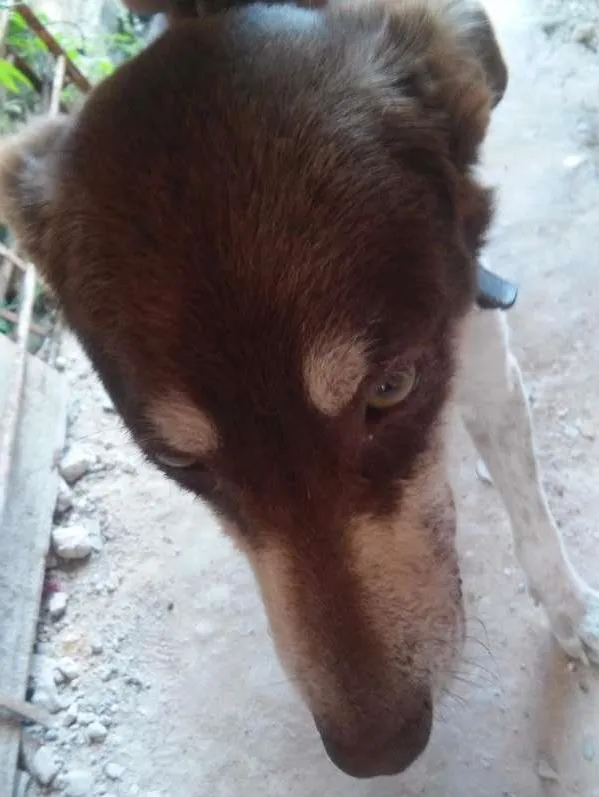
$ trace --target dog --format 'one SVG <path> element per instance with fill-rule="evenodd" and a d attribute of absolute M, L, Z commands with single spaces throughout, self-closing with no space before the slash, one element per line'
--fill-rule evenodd
<path fill-rule="evenodd" d="M 171 11 L 168 30 L 95 90 L 73 115 L 34 121 L 0 146 L 0 212 L 54 293 L 138 446 L 167 476 L 211 505 L 252 566 L 279 656 L 309 709 L 328 755 L 336 766 L 357 779 L 401 773 L 427 747 L 437 698 L 460 656 L 465 626 L 459 564 L 455 546 L 456 514 L 446 467 L 447 425 L 456 406 L 505 503 L 530 593 L 547 612 L 553 632 L 567 653 L 586 661 L 599 656 L 599 595 L 581 580 L 568 560 L 539 478 L 530 412 L 518 365 L 511 351 L 503 301 L 480 285 L 493 276 L 478 267 L 493 210 L 493 192 L 478 181 L 475 170 L 492 111 L 505 92 L 508 72 L 484 9 L 466 0 L 395 0 L 310 7 L 242 2 L 217 13 L 194 4 L 135 0 L 137 9 Z"/>

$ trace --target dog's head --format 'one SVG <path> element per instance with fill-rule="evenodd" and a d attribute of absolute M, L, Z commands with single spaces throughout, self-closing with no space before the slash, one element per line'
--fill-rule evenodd
<path fill-rule="evenodd" d="M 139 446 L 173 479 L 213 505 L 251 563 L 263 596 L 278 653 L 308 704 L 332 760 L 356 777 L 400 772 L 424 749 L 430 733 L 434 699 L 460 648 L 463 628 L 460 580 L 454 544 L 455 513 L 444 460 L 444 425 L 462 319 L 472 304 L 475 258 L 490 217 L 490 197 L 470 175 L 493 105 L 505 87 L 505 70 L 485 14 L 465 2 L 414 2 L 312 11 L 289 6 L 253 5 L 178 24 L 94 91 L 82 110 L 71 118 L 41 121 L 6 143 L 0 156 L 0 208 L 52 287 Z"/>

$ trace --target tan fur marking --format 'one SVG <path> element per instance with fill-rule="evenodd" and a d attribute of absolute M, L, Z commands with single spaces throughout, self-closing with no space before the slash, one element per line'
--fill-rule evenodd
<path fill-rule="evenodd" d="M 165 396 L 153 402 L 148 413 L 148 417 L 168 445 L 178 452 L 186 454 L 201 456 L 208 454 L 218 446 L 218 437 L 216 429 L 213 424 L 206 415 L 183 395 L 175 391 L 171 391 Z"/>
<path fill-rule="evenodd" d="M 356 338 L 352 340 L 336 340 L 319 342 L 309 354 L 304 365 L 304 377 L 309 396 L 318 409 L 327 415 L 336 415 L 351 401 L 367 372 L 367 363 L 364 343 Z"/>
<path fill-rule="evenodd" d="M 383 669 L 389 676 L 389 700 L 401 693 L 402 683 L 429 684 L 436 697 L 446 683 L 462 644 L 463 626 L 461 606 L 456 588 L 457 558 L 454 545 L 455 516 L 445 476 L 444 423 L 443 417 L 439 422 L 436 438 L 428 452 L 423 455 L 413 479 L 405 488 L 401 505 L 393 516 L 382 519 L 367 515 L 356 516 L 347 528 L 347 566 L 352 569 L 359 588 L 361 617 L 366 618 L 382 657 Z M 296 687 L 315 715 L 327 718 L 339 727 L 354 720 L 352 705 L 340 690 L 337 668 L 319 634 L 307 625 L 297 602 L 314 593 L 309 557 L 303 559 L 271 535 L 268 545 L 258 550 L 247 550 L 268 614 L 271 629 L 282 664 L 293 679 Z M 400 656 L 409 653 L 409 663 Z"/>

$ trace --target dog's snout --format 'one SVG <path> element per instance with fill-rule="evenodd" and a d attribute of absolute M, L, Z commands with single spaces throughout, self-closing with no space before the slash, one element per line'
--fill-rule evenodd
<path fill-rule="evenodd" d="M 400 709 L 394 716 L 392 725 L 388 720 L 381 723 L 367 726 L 364 730 L 349 735 L 345 732 L 339 733 L 319 723 L 317 725 L 325 748 L 330 759 L 341 770 L 354 778 L 367 778 L 396 775 L 404 771 L 417 759 L 427 746 L 431 733 L 433 721 L 432 701 L 428 692 L 417 699 L 412 699 L 410 710 L 402 713 Z"/>

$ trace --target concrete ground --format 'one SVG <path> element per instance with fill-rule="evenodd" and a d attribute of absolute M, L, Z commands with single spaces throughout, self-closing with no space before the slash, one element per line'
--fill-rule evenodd
<path fill-rule="evenodd" d="M 75 677 L 63 678 L 58 690 L 71 712 L 59 712 L 60 729 L 44 739 L 59 770 L 47 790 L 30 784 L 30 795 L 50 793 L 155 797 L 417 797 L 599 797 L 599 674 L 569 663 L 555 647 L 540 615 L 522 589 L 522 577 L 512 554 L 508 524 L 493 488 L 476 479 L 474 454 L 462 431 L 456 431 L 455 468 L 460 472 L 461 540 L 471 636 L 457 683 L 440 710 L 429 751 L 404 777 L 356 782 L 337 772 L 327 759 L 307 713 L 293 693 L 275 659 L 261 607 L 248 567 L 219 531 L 209 513 L 144 464 L 127 441 L 80 352 L 72 345 L 66 355 L 73 382 L 73 440 L 97 463 L 74 489 L 72 519 L 96 527 L 99 549 L 85 566 L 54 573 L 71 597 L 63 620 L 41 622 L 39 651 L 54 661 L 66 656 L 75 663 Z M 547 491 L 575 561 L 589 580 L 599 587 L 599 355 L 596 327 L 599 304 L 599 59 L 590 44 L 551 8 L 508 0 L 491 3 L 511 72 L 510 88 L 495 117 L 486 152 L 485 172 L 499 187 L 499 211 L 489 250 L 494 267 L 521 280 L 521 297 L 511 317 L 515 341 L 531 392 Z M 91 720 L 105 725 L 105 741 L 88 742 Z M 72 787 L 83 772 L 87 792 Z"/>

